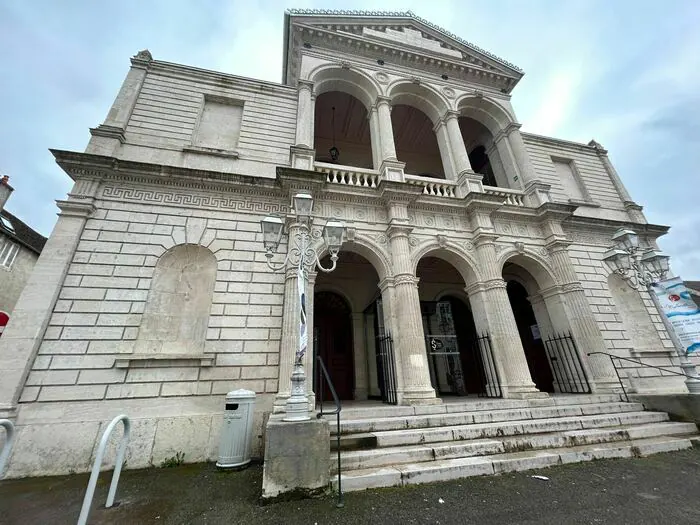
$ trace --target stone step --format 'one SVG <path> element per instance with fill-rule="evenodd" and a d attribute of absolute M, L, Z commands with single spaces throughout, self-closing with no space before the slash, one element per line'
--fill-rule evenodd
<path fill-rule="evenodd" d="M 596 459 L 611 458 L 640 457 L 662 452 L 686 449 L 692 446 L 689 439 L 669 436 L 662 436 L 622 442 L 595 444 L 561 448 L 548 450 L 539 450 L 470 457 L 404 464 L 390 467 L 380 467 L 348 471 L 341 473 L 343 491 L 355 491 L 370 488 L 401 486 L 447 480 L 480 475 L 487 475 L 544 468 L 560 464 L 588 461 Z M 337 477 L 331 477 L 333 486 L 337 490 Z"/>
<path fill-rule="evenodd" d="M 525 435 L 519 435 L 497 438 L 478 439 L 465 441 L 422 445 L 414 445 L 342 452 L 341 461 L 343 470 L 354 470 L 420 462 L 476 456 L 500 454 L 517 451 L 567 447 L 663 436 L 689 435 L 697 433 L 697 427 L 692 423 L 667 422 L 644 425 L 623 426 Z M 330 461 L 331 473 L 337 473 L 337 458 L 333 454 Z"/>
<path fill-rule="evenodd" d="M 597 428 L 657 423 L 669 420 L 667 413 L 637 411 L 613 414 L 598 414 L 581 416 L 520 420 L 449 426 L 434 428 L 405 429 L 386 431 L 381 431 L 370 433 L 376 437 L 378 447 L 385 447 L 466 440 L 551 432 L 581 430 Z"/>
<path fill-rule="evenodd" d="M 583 416 L 592 414 L 615 413 L 642 411 L 644 407 L 641 403 L 608 402 L 577 405 L 565 405 L 534 408 L 496 409 L 488 411 L 466 412 L 461 412 L 427 415 L 419 415 L 367 418 L 351 420 L 341 420 L 341 434 L 363 433 L 394 430 L 439 427 L 473 424 L 491 422 Z M 336 433 L 336 427 L 331 424 L 331 434 Z"/>
<path fill-rule="evenodd" d="M 409 406 L 376 405 L 344 407 L 341 412 L 341 419 L 351 420 L 390 417 L 401 417 L 417 415 L 446 414 L 444 413 L 489 411 L 497 409 L 511 409 L 535 407 L 577 405 L 599 403 L 613 403 L 622 401 L 620 396 L 615 394 L 561 394 L 545 398 L 529 399 L 507 399 L 467 398 L 463 401 L 449 400 L 437 405 Z M 329 405 L 329 411 L 334 408 Z"/>

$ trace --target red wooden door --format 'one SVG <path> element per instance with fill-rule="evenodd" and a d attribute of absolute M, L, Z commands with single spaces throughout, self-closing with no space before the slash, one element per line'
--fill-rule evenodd
<path fill-rule="evenodd" d="M 351 311 L 344 299 L 337 294 L 330 292 L 320 292 L 314 295 L 314 321 L 316 336 L 316 352 L 323 359 L 339 398 L 343 400 L 353 399 L 354 374 L 353 357 L 352 322 Z M 328 402 L 332 399 L 330 390 L 327 386 L 324 391 L 323 399 Z"/>

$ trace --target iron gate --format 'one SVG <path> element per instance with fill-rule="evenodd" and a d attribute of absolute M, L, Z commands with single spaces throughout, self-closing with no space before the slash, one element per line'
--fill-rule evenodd
<path fill-rule="evenodd" d="M 591 389 L 574 340 L 570 333 L 553 335 L 549 336 L 544 342 L 547 355 L 554 378 L 554 388 L 560 392 L 565 393 L 590 393 Z"/>
<path fill-rule="evenodd" d="M 378 376 L 381 393 L 382 401 L 384 403 L 396 405 L 397 403 L 395 362 L 394 355 L 393 340 L 390 334 L 378 335 L 376 338 L 376 353 L 378 361 Z"/>
<path fill-rule="evenodd" d="M 482 397 L 489 397 L 498 398 L 502 397 L 502 392 L 499 375 L 496 366 L 489 333 L 485 333 L 480 336 L 475 338 L 472 342 L 475 348 L 472 349 L 471 354 L 474 362 L 473 365 L 478 372 L 481 385 L 481 389 L 477 396 Z"/>

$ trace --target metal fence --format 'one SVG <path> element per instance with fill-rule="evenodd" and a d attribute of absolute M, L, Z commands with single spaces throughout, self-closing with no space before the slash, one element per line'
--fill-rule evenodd
<path fill-rule="evenodd" d="M 502 390 L 498 373 L 495 362 L 490 336 L 487 332 L 477 337 L 473 341 L 474 348 L 471 353 L 474 363 L 474 367 L 478 372 L 482 388 L 478 395 L 479 397 L 502 398 Z"/>
<path fill-rule="evenodd" d="M 570 333 L 551 335 L 544 340 L 544 343 L 547 355 L 554 378 L 554 390 L 563 393 L 590 393 L 591 389 L 579 354 L 574 340 Z"/>
<path fill-rule="evenodd" d="M 379 362 L 378 373 L 382 399 L 384 403 L 397 405 L 397 393 L 395 361 L 394 354 L 393 339 L 389 333 L 385 335 L 380 335 L 376 337 L 376 350 Z"/>

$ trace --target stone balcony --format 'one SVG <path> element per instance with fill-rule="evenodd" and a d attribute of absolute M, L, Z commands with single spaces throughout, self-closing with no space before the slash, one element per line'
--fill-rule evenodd
<path fill-rule="evenodd" d="M 520 190 L 487 186 L 468 181 L 458 182 L 408 174 L 404 174 L 401 182 L 422 188 L 422 194 L 426 196 L 449 199 L 461 199 L 471 192 L 482 193 L 492 196 L 503 198 L 503 205 L 518 207 L 527 207 L 527 198 L 526 193 Z M 314 171 L 326 174 L 326 183 L 336 185 L 358 188 L 374 189 L 379 187 L 383 177 L 381 171 L 319 162 L 314 162 Z"/>

